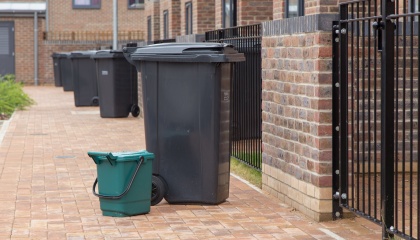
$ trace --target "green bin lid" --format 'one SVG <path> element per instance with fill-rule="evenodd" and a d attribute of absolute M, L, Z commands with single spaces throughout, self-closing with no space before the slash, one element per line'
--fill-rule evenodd
<path fill-rule="evenodd" d="M 154 154 L 149 152 L 145 150 L 140 150 L 142 151 L 134 152 L 113 152 L 115 153 L 109 152 L 95 152 L 89 151 L 88 154 L 95 162 L 97 164 L 98 164 L 102 161 L 111 161 L 120 162 L 135 161 L 139 160 L 142 156 L 144 157 L 145 161 L 152 160 L 155 158 Z"/>
<path fill-rule="evenodd" d="M 245 61 L 244 53 L 239 53 L 234 49 L 233 45 L 222 43 L 163 43 L 161 44 L 156 44 L 138 48 L 129 55 L 132 61 L 147 61 L 170 62 L 238 62 Z"/>

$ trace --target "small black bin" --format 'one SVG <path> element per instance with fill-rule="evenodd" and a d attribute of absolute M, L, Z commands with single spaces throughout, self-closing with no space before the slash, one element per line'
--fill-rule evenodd
<path fill-rule="evenodd" d="M 57 53 L 59 61 L 59 72 L 60 78 L 63 88 L 64 91 L 73 91 L 74 89 L 73 73 L 71 60 L 70 57 L 71 52 L 59 52 L 61 53 Z"/>
<path fill-rule="evenodd" d="M 74 85 L 74 94 L 75 106 L 98 106 L 99 104 L 96 69 L 95 62 L 91 57 L 93 55 L 98 51 L 73 51 L 70 55 L 72 66 Z"/>
<path fill-rule="evenodd" d="M 63 57 L 62 54 L 58 53 L 54 53 L 51 55 L 53 62 L 53 66 L 54 78 L 54 82 L 56 87 L 60 87 L 62 86 L 62 82 L 60 74 L 60 59 Z"/>
<path fill-rule="evenodd" d="M 112 118 L 127 117 L 131 111 L 132 116 L 136 117 L 139 115 L 140 111 L 138 104 L 138 96 L 137 71 L 135 67 L 126 60 L 121 50 L 106 50 L 100 51 L 90 57 L 95 60 L 98 79 L 98 87 L 100 114 L 101 118 Z"/>

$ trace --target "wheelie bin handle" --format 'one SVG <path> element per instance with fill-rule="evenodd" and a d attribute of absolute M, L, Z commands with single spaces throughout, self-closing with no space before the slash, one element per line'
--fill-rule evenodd
<path fill-rule="evenodd" d="M 144 161 L 144 157 L 142 156 L 141 156 L 138 163 L 137 167 L 128 185 L 124 191 L 124 192 L 119 195 L 115 196 L 108 195 L 104 195 L 100 194 L 95 191 L 97 183 L 98 183 L 98 179 L 96 177 L 92 190 L 93 194 L 98 197 L 104 199 L 110 199 L 115 200 L 120 199 L 127 194 L 130 189 L 133 182 L 140 168 L 140 167 Z"/>

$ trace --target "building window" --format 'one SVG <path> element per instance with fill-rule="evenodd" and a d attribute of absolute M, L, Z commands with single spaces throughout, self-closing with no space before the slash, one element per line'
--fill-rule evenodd
<path fill-rule="evenodd" d="M 303 16 L 304 14 L 304 0 L 286 0 L 286 18 L 290 18 L 294 17 Z"/>
<path fill-rule="evenodd" d="M 73 8 L 78 9 L 100 9 L 101 7 L 101 0 L 73 0 Z"/>
<path fill-rule="evenodd" d="M 128 0 L 128 8 L 131 9 L 143 9 L 144 7 L 144 0 Z"/>
<path fill-rule="evenodd" d="M 148 16 L 147 19 L 147 41 L 149 44 L 152 40 L 152 21 L 151 16 Z"/>
<path fill-rule="evenodd" d="M 163 37 L 164 39 L 168 39 L 169 37 L 169 15 L 168 10 L 165 10 L 163 13 L 163 25 L 164 23 L 163 32 Z"/>
<path fill-rule="evenodd" d="M 409 3 L 409 12 L 412 13 L 418 13 L 419 11 L 419 2 L 417 1 L 408 1 Z M 414 21 L 417 22 L 418 22 L 418 16 L 416 16 L 415 18 L 414 16 Z"/>
<path fill-rule="evenodd" d="M 222 16 L 223 22 L 223 28 L 227 28 L 236 26 L 237 25 L 236 20 L 236 0 L 223 0 L 222 2 L 222 6 L 223 18 Z"/>
<path fill-rule="evenodd" d="M 193 12 L 192 8 L 192 4 L 191 2 L 187 2 L 185 5 L 185 21 L 186 35 L 188 35 L 193 33 L 193 18 L 192 16 Z"/>

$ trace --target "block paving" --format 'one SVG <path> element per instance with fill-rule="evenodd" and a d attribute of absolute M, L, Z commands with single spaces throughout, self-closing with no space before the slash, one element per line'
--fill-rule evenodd
<path fill-rule="evenodd" d="M 144 127 L 142 118 L 100 118 L 98 107 L 74 107 L 73 92 L 64 92 L 60 87 L 25 87 L 25 91 L 38 103 L 25 111 L 17 111 L 7 123 L 2 125 L 0 135 L 0 239 L 66 239 L 70 240 L 89 239 L 381 239 L 381 227 L 362 218 L 356 217 L 335 221 L 318 223 L 311 220 L 298 211 L 232 175 L 230 182 L 230 195 L 226 202 L 219 205 L 204 206 L 200 205 L 173 205 L 163 201 L 156 206 L 152 206 L 149 214 L 120 218 L 102 216 L 98 199 L 92 193 L 92 185 L 96 176 L 96 166 L 91 158 L 86 155 L 87 151 L 133 151 L 145 149 Z"/>

